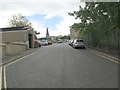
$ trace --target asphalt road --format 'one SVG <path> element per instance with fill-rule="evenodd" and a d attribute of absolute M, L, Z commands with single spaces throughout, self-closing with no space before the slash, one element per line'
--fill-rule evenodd
<path fill-rule="evenodd" d="M 38 52 L 23 59 L 17 62 L 6 67 L 6 84 L 8 88 L 117 88 L 118 86 L 118 66 L 117 64 L 103 58 L 94 54 L 88 49 L 74 49 L 67 44 L 53 44 L 53 45 L 41 47 Z"/>

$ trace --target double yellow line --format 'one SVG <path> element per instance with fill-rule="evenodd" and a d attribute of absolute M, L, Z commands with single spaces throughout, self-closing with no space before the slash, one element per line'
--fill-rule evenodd
<path fill-rule="evenodd" d="M 11 62 L 4 65 L 2 67 L 1 73 L 3 73 L 3 77 L 2 75 L 3 79 L 3 87 L 1 86 L 3 88 L 5 89 L 3 90 L 7 90 L 7 82 L 6 73 L 6 69 L 8 66 L 17 62 L 24 59 L 25 58 L 26 58 L 38 52 L 40 50 L 37 50 L 37 51 L 25 56 L 18 59 L 14 61 L 11 61 Z M 2 80 L 1 79 L 1 81 L 2 81 Z"/>
<path fill-rule="evenodd" d="M 7 84 L 6 73 L 6 67 L 3 67 L 3 76 L 4 74 L 3 78 L 3 82 L 4 88 L 3 86 L 4 90 L 8 89 L 7 88 Z"/>
<path fill-rule="evenodd" d="M 6 67 L 0 67 L 0 90 L 2 90 L 3 87 L 4 89 L 5 90 L 7 89 L 6 76 Z"/>
<path fill-rule="evenodd" d="M 0 67 L 0 90 L 2 89 L 2 67 Z"/>
<path fill-rule="evenodd" d="M 114 57 L 110 56 L 107 55 L 101 52 L 99 52 L 95 50 L 90 49 L 92 53 L 93 53 L 101 57 L 113 62 L 117 64 L 120 64 L 120 60 Z"/>

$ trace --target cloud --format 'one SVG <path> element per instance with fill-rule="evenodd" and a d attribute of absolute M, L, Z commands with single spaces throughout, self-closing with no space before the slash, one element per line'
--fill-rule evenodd
<path fill-rule="evenodd" d="M 71 0 L 64 0 L 66 1 L 58 0 L 34 0 L 36 1 L 30 0 L 1 0 L 1 2 L 78 2 L 80 0 L 73 0 L 75 1 Z"/>
<path fill-rule="evenodd" d="M 48 19 L 49 19 L 56 16 L 60 16 L 63 17 L 63 21 L 62 21 L 58 24 L 56 26 L 56 30 L 49 30 L 50 34 L 53 35 L 58 35 L 60 34 L 65 35 L 69 34 L 69 26 L 70 26 L 75 22 L 77 21 L 72 17 L 68 15 L 68 12 L 71 12 L 79 9 L 79 5 L 85 6 L 84 5 L 84 3 L 80 3 L 80 1 L 78 0 L 63 0 L 65 1 L 59 0 L 1 0 L 0 3 L 1 3 L 0 8 L 0 20 L 3 22 L 0 22 L 0 27 L 4 27 L 8 25 L 8 18 L 9 20 L 11 16 L 15 14 L 21 13 L 23 15 L 28 16 L 37 15 L 35 14 L 40 15 L 42 14 L 47 15 L 43 18 Z M 46 27 L 43 26 L 41 21 L 37 22 L 38 21 L 31 21 L 35 29 L 41 32 L 40 37 L 43 36 L 45 36 Z"/>
<path fill-rule="evenodd" d="M 56 25 L 58 32 L 60 32 L 61 35 L 66 35 L 70 34 L 70 28 L 69 27 L 76 22 L 79 22 L 79 20 L 75 20 L 74 17 L 73 17 L 66 15 L 65 17 L 64 15 L 64 20 L 58 24 Z"/>
<path fill-rule="evenodd" d="M 45 27 L 41 24 L 37 22 L 33 21 L 32 24 L 34 26 L 34 30 L 37 30 L 37 32 L 40 32 L 40 35 L 37 35 L 37 37 L 45 37 L 46 33 L 46 27 Z"/>

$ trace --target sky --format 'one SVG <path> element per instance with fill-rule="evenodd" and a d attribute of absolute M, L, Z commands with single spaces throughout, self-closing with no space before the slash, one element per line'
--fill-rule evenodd
<path fill-rule="evenodd" d="M 68 15 L 69 12 L 72 12 L 78 10 L 80 5 L 84 7 L 85 4 L 81 2 L 79 1 L 81 0 L 0 0 L 0 28 L 7 27 L 8 27 L 8 20 L 11 19 L 12 16 L 17 14 L 21 14 L 26 16 L 28 20 L 32 23 L 33 28 L 39 32 L 41 33 L 37 36 L 40 37 L 44 37 L 46 33 L 46 28 L 48 28 L 50 36 L 65 35 L 71 34 L 70 33 L 70 29 L 69 27 L 73 24 L 77 22 L 79 22 L 79 20 L 77 20 L 73 17 Z"/>

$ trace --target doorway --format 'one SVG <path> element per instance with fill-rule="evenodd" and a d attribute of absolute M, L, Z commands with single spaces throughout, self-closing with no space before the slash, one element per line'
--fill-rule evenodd
<path fill-rule="evenodd" d="M 32 48 L 32 34 L 27 35 L 30 37 L 28 37 L 29 39 L 29 48 Z"/>

